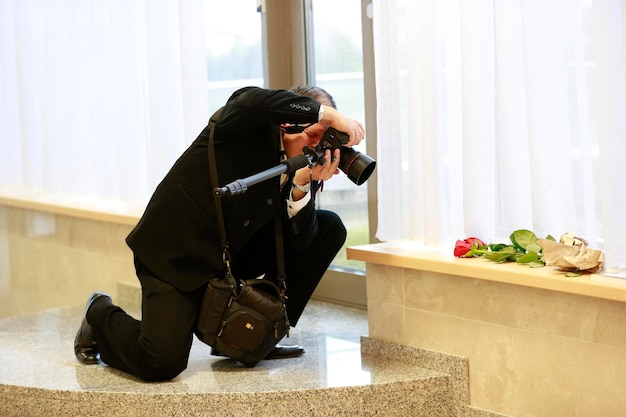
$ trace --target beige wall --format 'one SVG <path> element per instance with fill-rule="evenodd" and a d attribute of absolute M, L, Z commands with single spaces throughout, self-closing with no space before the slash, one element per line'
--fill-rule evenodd
<path fill-rule="evenodd" d="M 626 303 L 438 273 L 367 263 L 368 316 L 370 337 L 421 348 L 464 356 L 469 359 L 470 405 L 516 416 L 626 416 Z"/>
<path fill-rule="evenodd" d="M 52 307 L 82 305 L 93 290 L 104 290 L 115 296 L 117 283 L 139 286 L 134 271 L 131 252 L 125 244 L 125 238 L 133 226 L 84 219 L 0 205 L 0 318 L 32 312 Z"/>

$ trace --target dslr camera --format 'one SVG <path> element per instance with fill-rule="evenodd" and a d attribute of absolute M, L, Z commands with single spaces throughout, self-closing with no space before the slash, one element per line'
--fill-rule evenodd
<path fill-rule="evenodd" d="M 304 147 L 304 153 L 312 166 L 318 164 L 323 165 L 327 162 L 324 153 L 328 149 L 332 152 L 339 147 L 340 151 L 340 156 L 339 169 L 346 174 L 351 181 L 357 185 L 365 183 L 375 169 L 376 161 L 367 155 L 359 152 L 350 147 L 345 146 L 349 140 L 349 136 L 345 133 L 337 130 L 331 127 L 327 129 L 317 146 L 313 149 L 307 146 Z"/>

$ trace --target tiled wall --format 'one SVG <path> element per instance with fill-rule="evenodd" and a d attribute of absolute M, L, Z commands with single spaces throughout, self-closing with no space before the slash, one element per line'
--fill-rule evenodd
<path fill-rule="evenodd" d="M 469 359 L 470 405 L 515 416 L 626 416 L 626 303 L 495 282 L 367 263 L 368 316 L 370 337 L 415 347 L 464 356 Z"/>
<path fill-rule="evenodd" d="M 83 219 L 0 205 L 0 318 L 32 312 L 53 307 L 83 305 L 91 291 L 104 290 L 115 296 L 117 283 L 139 286 L 133 268 L 132 255 L 124 240 L 132 226 Z"/>

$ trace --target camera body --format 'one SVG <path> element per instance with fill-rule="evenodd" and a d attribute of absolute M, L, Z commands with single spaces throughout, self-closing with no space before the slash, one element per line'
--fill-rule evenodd
<path fill-rule="evenodd" d="M 361 185 L 368 179 L 375 169 L 376 161 L 367 155 L 359 152 L 350 147 L 345 146 L 349 140 L 349 136 L 345 133 L 337 130 L 331 127 L 327 129 L 317 146 L 313 150 L 308 146 L 304 148 L 304 153 L 310 161 L 312 165 L 317 164 L 323 165 L 327 162 L 323 155 L 327 149 L 333 152 L 336 148 L 340 149 L 340 156 L 339 169 L 347 175 L 349 179 L 357 185 Z"/>
<path fill-rule="evenodd" d="M 325 132 L 322 138 L 316 147 L 316 151 L 324 153 L 325 149 L 330 149 L 331 152 L 338 148 L 345 147 L 349 140 L 349 136 L 345 133 L 339 131 L 331 127 L 330 126 Z"/>

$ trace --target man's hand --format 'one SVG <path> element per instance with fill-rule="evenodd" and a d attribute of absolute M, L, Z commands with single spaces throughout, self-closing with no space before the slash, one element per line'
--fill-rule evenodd
<path fill-rule="evenodd" d="M 319 181 L 325 181 L 330 179 L 334 175 L 339 174 L 340 149 L 335 149 L 331 156 L 331 150 L 326 149 L 324 155 L 326 161 L 324 165 L 318 164 L 313 167 L 311 171 L 311 179 Z"/>
<path fill-rule="evenodd" d="M 332 127 L 341 132 L 345 133 L 349 136 L 349 140 L 346 146 L 351 147 L 359 144 L 365 138 L 365 130 L 363 124 L 360 122 L 344 115 L 332 107 L 324 106 L 323 117 L 319 122 L 319 124 L 323 124 L 327 127 Z"/>

